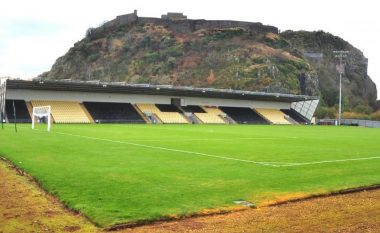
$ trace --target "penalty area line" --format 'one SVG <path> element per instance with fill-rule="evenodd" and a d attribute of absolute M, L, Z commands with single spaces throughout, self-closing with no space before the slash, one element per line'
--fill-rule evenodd
<path fill-rule="evenodd" d="M 312 165 L 328 163 L 338 163 L 354 161 L 369 160 L 373 160 L 380 159 L 380 156 L 377 156 L 375 157 L 354 158 L 348 159 L 330 160 L 321 161 L 309 162 L 300 163 L 284 164 L 279 164 L 276 166 L 281 167 L 290 167 L 299 166 Z"/>

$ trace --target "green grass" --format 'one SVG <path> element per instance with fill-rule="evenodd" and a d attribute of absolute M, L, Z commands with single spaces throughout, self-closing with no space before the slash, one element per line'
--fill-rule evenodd
<path fill-rule="evenodd" d="M 29 125 L 20 125 L 18 134 L 14 132 L 12 125 L 6 125 L 5 129 L 0 131 L 0 154 L 36 178 L 46 190 L 55 195 L 72 209 L 78 210 L 102 227 L 115 224 L 145 220 L 153 220 L 172 215 L 186 215 L 210 208 L 220 208 L 233 206 L 235 200 L 246 200 L 258 204 L 277 197 L 297 193 L 311 194 L 380 183 L 380 159 L 354 161 L 283 167 L 269 166 L 242 161 L 225 159 L 207 155 L 244 160 L 272 162 L 276 165 L 284 163 L 296 163 L 371 157 L 380 156 L 380 129 L 350 127 L 282 126 L 208 125 L 53 125 L 51 134 L 45 131 L 46 126 L 41 125 L 38 130 L 32 131 Z M 86 136 L 79 137 L 72 134 Z"/>

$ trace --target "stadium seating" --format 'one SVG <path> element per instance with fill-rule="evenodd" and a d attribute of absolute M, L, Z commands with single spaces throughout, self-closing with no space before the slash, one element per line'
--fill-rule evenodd
<path fill-rule="evenodd" d="M 305 124 L 309 122 L 307 119 L 306 119 L 300 114 L 294 110 L 292 109 L 281 109 L 281 111 L 292 119 L 300 124 Z"/>
<path fill-rule="evenodd" d="M 53 119 L 55 123 L 90 123 L 91 121 L 86 115 L 79 102 L 59 101 L 50 101 L 32 100 L 31 103 L 33 107 L 44 106 L 51 106 L 51 114 Z"/>
<path fill-rule="evenodd" d="M 156 115 L 162 123 L 170 124 L 175 123 L 189 123 L 183 115 L 179 113 L 180 110 L 176 107 L 174 105 L 168 106 L 159 105 L 160 108 L 166 111 L 171 111 L 169 112 L 162 112 L 156 105 L 152 104 L 136 104 L 137 107 L 144 113 L 151 113 Z"/>
<path fill-rule="evenodd" d="M 269 109 L 255 108 L 256 112 L 260 114 L 262 116 L 269 121 L 274 124 L 289 124 L 291 123 L 287 120 L 286 119 L 286 115 L 281 111 L 277 109 Z"/>
<path fill-rule="evenodd" d="M 52 120 L 56 123 L 90 123 L 94 122 L 105 123 L 140 123 L 151 122 L 168 124 L 177 123 L 187 123 L 224 124 L 228 123 L 249 124 L 305 124 L 309 121 L 293 109 L 267 109 L 261 108 L 253 109 L 241 107 L 203 107 L 195 105 L 191 105 L 179 107 L 169 104 L 136 104 L 136 106 L 129 103 L 88 102 L 82 104 L 78 102 L 62 101 L 34 100 L 30 102 L 26 102 L 23 100 L 15 100 L 15 104 L 17 116 L 17 122 L 31 122 L 30 112 L 33 107 L 50 105 L 52 108 Z M 8 122 L 14 122 L 13 115 L 13 100 L 6 100 L 6 114 Z"/>
<path fill-rule="evenodd" d="M 90 123 L 95 123 L 94 119 L 93 118 L 90 113 L 89 113 L 87 109 L 82 102 L 81 104 L 80 102 L 80 105 L 85 114 L 90 121 Z"/>
<path fill-rule="evenodd" d="M 206 113 L 206 111 L 199 106 L 195 105 L 189 105 L 185 106 L 181 106 L 181 108 L 182 108 L 184 112 L 199 113 Z"/>
<path fill-rule="evenodd" d="M 13 123 L 15 122 L 14 117 L 13 101 L 14 101 L 15 105 L 16 115 L 16 122 L 19 123 L 31 123 L 31 116 L 27 108 L 26 102 L 24 100 L 6 100 L 6 110 L 5 108 L 7 119 L 8 117 L 8 122 Z"/>
<path fill-rule="evenodd" d="M 181 111 L 177 106 L 169 104 L 156 104 L 156 107 L 162 112 L 178 112 L 180 113 Z"/>
<path fill-rule="evenodd" d="M 222 119 L 220 115 L 226 114 L 219 109 L 215 107 L 216 108 L 208 107 L 203 107 L 204 112 L 203 113 L 201 112 L 194 113 L 203 123 L 208 124 L 226 124 L 226 122 Z"/>
<path fill-rule="evenodd" d="M 254 111 L 253 109 L 240 107 L 220 107 L 220 109 L 224 112 L 230 117 L 237 123 L 242 124 L 268 124 L 268 121 L 266 120 Z"/>
<path fill-rule="evenodd" d="M 118 103 L 96 102 L 84 102 L 83 104 L 86 108 L 96 123 L 145 123 L 145 121 L 133 106 L 129 103 Z"/>

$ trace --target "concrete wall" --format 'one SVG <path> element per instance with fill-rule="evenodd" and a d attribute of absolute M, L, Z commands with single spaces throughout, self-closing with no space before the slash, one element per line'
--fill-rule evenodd
<path fill-rule="evenodd" d="M 77 92 L 55 91 L 24 90 L 20 89 L 16 90 L 12 89 L 8 89 L 6 95 L 6 99 L 15 99 L 28 101 L 33 100 L 53 100 L 86 102 L 115 102 L 136 103 L 171 104 L 171 98 L 181 98 L 183 105 L 193 105 L 216 106 L 246 107 L 255 108 L 290 109 L 290 103 L 267 101 L 234 100 L 230 99 L 209 98 L 193 97 L 170 96 L 152 95 L 128 94 L 106 93 Z"/>
<path fill-rule="evenodd" d="M 135 23 L 139 22 L 145 24 L 150 23 L 162 25 L 170 30 L 174 32 L 181 33 L 190 33 L 202 29 L 214 29 L 233 28 L 238 27 L 243 28 L 250 31 L 254 33 L 262 33 L 271 32 L 277 34 L 279 31 L 277 27 L 266 25 L 260 23 L 248 22 L 235 21 L 227 20 L 207 20 L 199 19 L 197 20 L 189 19 L 181 13 L 168 13 L 168 15 L 162 15 L 163 18 L 143 17 L 138 17 L 136 10 L 134 13 L 127 14 L 118 16 L 114 19 L 105 23 L 103 26 L 106 27 L 112 27 Z M 181 20 L 174 20 L 179 19 Z"/>

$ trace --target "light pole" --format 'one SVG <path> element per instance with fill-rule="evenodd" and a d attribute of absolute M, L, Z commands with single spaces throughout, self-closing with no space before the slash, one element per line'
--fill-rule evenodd
<path fill-rule="evenodd" d="M 344 68 L 342 62 L 343 58 L 346 57 L 349 52 L 350 51 L 344 51 L 342 50 L 338 51 L 333 51 L 334 54 L 337 59 L 338 57 L 340 62 L 338 70 L 339 74 L 339 106 L 338 125 L 341 125 L 341 120 L 342 102 L 342 75 L 344 72 Z"/>

